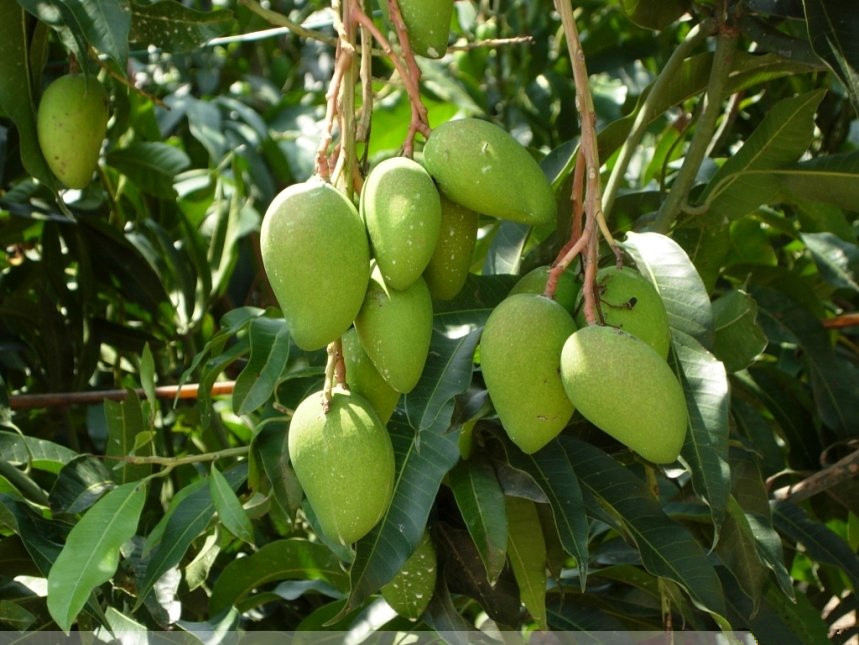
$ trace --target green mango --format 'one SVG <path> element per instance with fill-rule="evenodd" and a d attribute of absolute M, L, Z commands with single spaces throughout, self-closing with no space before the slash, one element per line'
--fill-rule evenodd
<path fill-rule="evenodd" d="M 394 157 L 381 162 L 368 175 L 361 194 L 360 211 L 367 228 L 374 256 L 386 283 L 395 289 L 403 290 L 413 283 L 423 272 L 431 258 L 439 235 L 441 224 L 441 208 L 440 197 L 431 177 L 419 163 L 404 157 Z"/>
<path fill-rule="evenodd" d="M 414 53 L 426 57 L 436 59 L 441 58 L 447 50 L 454 0 L 398 0 L 400 10 L 409 38 L 410 45 Z M 379 4 L 386 21 L 390 23 L 388 4 L 387 0 L 379 0 Z"/>
<path fill-rule="evenodd" d="M 591 325 L 578 330 L 565 342 L 561 355 L 561 378 L 568 397 L 579 412 L 590 422 L 648 460 L 660 464 L 672 463 L 678 456 L 685 440 L 688 416 L 683 389 L 666 361 L 649 345 L 633 335 L 614 327 Z"/>
<path fill-rule="evenodd" d="M 559 373 L 561 350 L 566 340 L 576 329 L 574 321 L 568 312 L 557 302 L 538 294 L 522 293 L 507 297 L 491 312 L 482 333 L 480 343 L 480 358 L 483 378 L 493 405 L 508 436 L 525 453 L 534 453 L 560 433 L 572 416 L 574 409 L 564 390 Z"/>
<path fill-rule="evenodd" d="M 441 192 L 453 201 L 479 213 L 532 225 L 554 224 L 557 214 L 554 192 L 549 181 L 536 161 L 524 147 L 506 131 L 491 122 L 474 118 L 463 118 L 444 123 L 431 131 L 423 151 L 424 165 L 437 183 Z"/>
<path fill-rule="evenodd" d="M 421 541 L 400 570 L 391 581 L 382 587 L 381 592 L 384 599 L 398 614 L 415 622 L 423 614 L 432 598 L 436 583 L 437 575 L 437 555 L 429 534 L 425 532 Z"/>
<path fill-rule="evenodd" d="M 265 213 L 261 227 L 261 254 L 264 268 L 295 342 L 301 348 L 308 351 L 322 348 L 337 339 L 349 328 L 363 301 L 369 279 L 370 267 L 369 247 L 363 222 L 352 202 L 331 185 L 316 179 L 287 187 L 276 196 Z"/>
<path fill-rule="evenodd" d="M 431 338 L 433 317 L 431 296 L 423 278 L 419 278 L 405 290 L 401 291 L 393 289 L 386 285 L 377 266 L 373 271 L 364 302 L 354 322 L 361 345 L 385 381 L 398 392 L 407 393 L 414 389 L 422 373 L 428 353 Z"/>
<path fill-rule="evenodd" d="M 41 150 L 49 167 L 56 177 L 67 187 L 81 189 L 88 185 L 97 166 L 101 147 L 106 133 L 109 116 L 107 92 L 95 77 L 76 74 L 68 74 L 53 81 L 43 92 L 37 111 L 37 136 Z"/>
<path fill-rule="evenodd" d="M 613 265 L 598 270 L 596 281 L 600 296 L 601 310 L 605 324 L 622 329 L 649 344 L 663 359 L 667 358 L 671 340 L 667 313 L 663 302 L 655 287 L 643 276 L 633 268 L 627 267 L 620 269 Z M 583 328 L 586 324 L 582 304 L 584 295 L 580 294 L 578 300 L 578 308 L 576 316 L 577 325 Z"/>
<path fill-rule="evenodd" d="M 558 278 L 554 299 L 572 314 L 575 308 L 576 300 L 580 291 L 580 286 L 571 270 L 565 270 Z M 520 278 L 511 290 L 510 295 L 521 293 L 529 293 L 544 294 L 551 266 L 545 265 L 537 267 Z"/>
<path fill-rule="evenodd" d="M 433 298 L 444 300 L 452 299 L 460 292 L 466 281 L 472 261 L 478 230 L 478 214 L 441 196 L 441 224 L 439 237 L 432 256 L 423 274 Z"/>
<path fill-rule="evenodd" d="M 360 344 L 356 330 L 353 326 L 342 336 L 342 348 L 346 372 L 346 383 L 351 391 L 364 397 L 370 402 L 384 424 L 388 422 L 396 407 L 401 395 L 384 380 Z"/>
<path fill-rule="evenodd" d="M 344 544 L 355 542 L 368 533 L 382 517 L 388 508 L 393 492 L 395 467 L 392 443 L 385 427 L 368 401 L 359 395 L 335 388 L 328 412 L 323 412 L 323 392 L 315 392 L 304 399 L 296 409 L 290 423 L 287 444 L 292 467 L 323 532 L 329 539 Z"/>

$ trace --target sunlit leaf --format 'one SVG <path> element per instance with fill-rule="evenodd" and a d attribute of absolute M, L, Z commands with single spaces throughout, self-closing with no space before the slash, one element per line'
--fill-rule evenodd
<path fill-rule="evenodd" d="M 213 464 L 210 469 L 209 488 L 212 499 L 220 521 L 229 532 L 240 539 L 250 544 L 254 543 L 253 527 L 248 516 L 244 511 L 239 500 L 229 483 L 224 476 Z"/>
<path fill-rule="evenodd" d="M 805 233 L 800 236 L 811 253 L 824 279 L 836 288 L 859 292 L 859 246 L 844 241 L 831 233 L 824 232 L 820 233 Z M 857 184 L 859 184 L 859 177 L 857 177 Z"/>
<path fill-rule="evenodd" d="M 817 157 L 784 167 L 775 172 L 775 176 L 790 200 L 802 202 L 812 201 L 824 204 L 832 204 L 851 212 L 859 200 L 859 152 L 851 152 Z"/>
<path fill-rule="evenodd" d="M 241 415 L 248 414 L 266 403 L 270 398 L 287 363 L 290 347 L 289 329 L 284 319 L 261 317 L 251 320 L 248 332 L 250 347 L 250 357 L 247 363 L 236 379 L 232 400 L 234 413 Z"/>
<path fill-rule="evenodd" d="M 151 45 L 170 52 L 181 52 L 193 50 L 212 38 L 225 34 L 233 23 L 233 13 L 226 10 L 197 11 L 170 0 L 162 0 L 154 3 L 132 3 L 132 19 L 129 40 L 142 45 Z"/>

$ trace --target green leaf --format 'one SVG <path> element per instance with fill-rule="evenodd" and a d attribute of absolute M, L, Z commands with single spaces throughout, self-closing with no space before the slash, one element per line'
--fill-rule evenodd
<path fill-rule="evenodd" d="M 38 19 L 55 30 L 62 45 L 68 50 L 80 61 L 86 61 L 88 57 L 88 49 L 86 36 L 71 8 L 72 0 L 57 0 L 53 2 L 45 2 L 38 0 L 19 0 L 20 5 Z"/>
<path fill-rule="evenodd" d="M 228 32 L 233 24 L 233 13 L 227 10 L 196 11 L 171 0 L 163 0 L 149 4 L 132 3 L 132 19 L 129 40 L 140 45 L 153 45 L 158 48 L 173 53 L 192 51 L 209 40 Z"/>
<path fill-rule="evenodd" d="M 345 589 L 347 585 L 347 577 L 333 553 L 324 545 L 301 539 L 286 539 L 270 542 L 251 555 L 232 561 L 224 567 L 215 582 L 209 603 L 210 613 L 214 615 L 236 604 L 253 590 L 269 582 L 284 580 L 324 580 L 338 589 Z"/>
<path fill-rule="evenodd" d="M 245 367 L 237 377 L 232 397 L 232 404 L 234 412 L 239 415 L 247 414 L 257 409 L 266 403 L 272 395 L 287 364 L 290 346 L 290 339 L 288 327 L 283 319 L 261 317 L 251 320 L 248 332 L 250 347 L 250 357 Z"/>
<path fill-rule="evenodd" d="M 271 487 L 271 493 L 275 502 L 287 516 L 293 517 L 301 505 L 303 493 L 296 476 L 289 462 L 289 458 L 285 440 L 287 434 L 284 428 L 271 424 L 263 427 L 254 437 L 252 443 L 252 448 L 255 460 L 260 464 Z M 251 478 L 251 486 L 255 486 L 253 478 Z"/>
<path fill-rule="evenodd" d="M 108 428 L 108 438 L 105 450 L 108 457 L 112 457 L 120 460 L 134 454 L 137 437 L 145 431 L 142 405 L 135 391 L 128 389 L 126 398 L 121 401 L 104 400 L 104 407 L 105 417 Z M 118 461 L 118 467 L 111 471 L 117 473 L 115 477 L 119 483 L 136 481 L 150 474 L 152 469 L 151 465 L 145 464 L 128 464 Z"/>
<path fill-rule="evenodd" d="M 855 111 L 859 114 L 859 25 L 856 20 L 856 5 L 850 0 L 803 0 L 807 26 L 811 44 L 816 53 L 825 61 L 846 87 Z"/>
<path fill-rule="evenodd" d="M 757 608 L 761 601 L 767 577 L 767 571 L 759 555 L 757 541 L 746 516 L 735 499 L 731 497 L 727 506 L 727 513 L 720 532 L 720 539 L 716 547 L 716 551 L 724 563 L 737 579 L 741 586 Z"/>
<path fill-rule="evenodd" d="M 655 233 L 640 233 L 628 232 L 622 247 L 631 254 L 639 271 L 652 282 L 658 291 L 665 305 L 671 330 L 681 332 L 693 337 L 705 347 L 711 347 L 714 339 L 713 319 L 709 295 L 693 264 L 684 250 L 669 237 Z"/>
<path fill-rule="evenodd" d="M 766 348 L 768 341 L 763 331 L 757 323 L 758 306 L 754 299 L 741 289 L 733 289 L 721 296 L 712 303 L 715 331 L 714 354 L 724 365 L 726 370 L 731 373 L 747 368 Z"/>
<path fill-rule="evenodd" d="M 173 183 L 176 175 L 190 166 L 191 161 L 183 150 L 162 142 L 134 142 L 125 147 L 109 151 L 106 156 L 106 162 L 129 178 L 144 191 L 156 197 L 167 199 L 175 199 L 177 195 Z"/>
<path fill-rule="evenodd" d="M 645 569 L 653 575 L 666 578 L 675 582 L 685 589 L 695 604 L 711 613 L 720 623 L 725 613 L 725 598 L 717 575 L 704 550 L 685 527 L 669 519 L 651 495 L 645 482 L 597 448 L 572 437 L 563 436 L 558 439 L 575 469 L 583 488 L 622 525 L 628 538 L 638 551 Z"/>
<path fill-rule="evenodd" d="M 160 541 L 148 561 L 145 572 L 138 584 L 137 606 L 141 605 L 153 586 L 164 573 L 179 564 L 193 540 L 204 531 L 215 512 L 215 507 L 206 479 L 199 479 L 188 487 L 193 490 L 172 507 L 164 519 L 163 532 L 154 530 L 149 536 L 150 540 L 160 534 Z M 231 489 L 236 490 L 247 477 L 247 465 L 242 463 L 226 471 L 224 475 Z"/>
<path fill-rule="evenodd" d="M 26 171 L 53 190 L 58 189 L 58 183 L 49 169 L 39 146 L 36 127 L 34 92 L 30 67 L 27 34 L 26 14 L 15 0 L 0 0 L 0 111 L 11 119 L 19 133 L 21 161 Z"/>
<path fill-rule="evenodd" d="M 26 436 L 22 436 L 14 432 L 0 431 L 0 452 L 3 456 L 4 461 L 14 466 L 30 465 L 36 469 L 58 474 L 63 466 L 79 456 L 73 450 L 47 440 Z"/>
<path fill-rule="evenodd" d="M 488 253 L 483 270 L 484 275 L 509 274 L 518 274 L 524 247 L 531 229 L 530 225 L 504 220 L 499 224 Z"/>
<path fill-rule="evenodd" d="M 830 565 L 842 572 L 849 578 L 854 588 L 859 588 L 859 557 L 842 538 L 824 524 L 809 517 L 803 509 L 786 500 L 773 504 L 773 520 L 775 528 L 783 535 L 796 543 L 801 544 L 807 556 L 819 563 Z"/>
<path fill-rule="evenodd" d="M 565 551 L 576 558 L 580 585 L 583 591 L 587 581 L 589 551 L 588 546 L 589 528 L 582 491 L 575 471 L 566 453 L 558 444 L 556 439 L 543 448 L 530 456 L 517 450 L 510 450 L 508 456 L 512 465 L 528 472 L 545 494 L 550 506 L 561 543 Z"/>
<path fill-rule="evenodd" d="M 605 642 L 605 636 L 599 632 L 623 632 L 626 626 L 622 622 L 599 607 L 590 606 L 584 603 L 583 595 L 574 593 L 564 589 L 562 593 L 550 593 L 547 597 L 547 616 L 550 629 L 565 632 L 576 632 L 577 643 L 591 643 L 599 645 Z"/>
<path fill-rule="evenodd" d="M 730 401 L 729 385 L 724 365 L 694 339 L 677 332 L 673 338 L 673 350 L 677 360 L 689 415 L 688 434 L 681 452 L 681 457 L 691 475 L 694 491 L 709 504 L 715 528 L 714 540 L 718 540 L 718 532 L 725 515 L 725 510 L 731 487 L 731 475 L 728 463 L 728 438 L 729 434 L 728 417 Z"/>
<path fill-rule="evenodd" d="M 821 156 L 781 168 L 775 172 L 775 176 L 788 198 L 801 203 L 805 201 L 820 202 L 827 204 L 833 204 L 847 211 L 854 211 L 859 200 L 859 150 L 849 153 Z"/>
<path fill-rule="evenodd" d="M 415 388 L 404 397 L 403 404 L 410 424 L 419 431 L 425 430 L 433 425 L 445 406 L 450 406 L 454 397 L 465 391 L 471 381 L 473 369 L 473 357 L 480 337 L 481 329 L 471 325 L 450 325 L 436 324 L 433 328 L 428 356 L 423 372 Z"/>
<path fill-rule="evenodd" d="M 351 592 L 343 611 L 347 612 L 362 604 L 364 600 L 379 589 L 397 573 L 422 539 L 429 514 L 442 480 L 459 458 L 458 432 L 447 432 L 450 419 L 438 418 L 435 425 L 418 434 L 407 423 L 399 408 L 388 424 L 398 466 L 392 501 L 384 517 L 371 533 L 357 543 L 355 559 L 350 571 Z"/>
<path fill-rule="evenodd" d="M 831 233 L 824 232 L 820 233 L 802 233 L 801 238 L 812 255 L 824 280 L 836 288 L 859 292 L 859 246 L 844 241 Z"/>
<path fill-rule="evenodd" d="M 81 2 L 77 0 L 56 0 L 49 5 L 60 12 L 61 20 L 49 22 L 53 27 L 71 32 L 76 43 L 83 43 L 91 45 L 117 63 L 117 68 L 123 70 L 126 65 L 128 53 L 128 35 L 130 24 L 130 14 L 127 0 L 101 0 L 97 2 Z M 30 11 L 37 15 L 44 16 L 47 10 L 42 3 L 24 0 Z"/>
<path fill-rule="evenodd" d="M 48 576 L 48 608 L 52 617 L 63 631 L 69 631 L 76 617 L 86 603 L 93 589 L 111 578 L 118 567 L 120 547 L 135 534 L 146 496 L 146 486 L 133 482 L 118 487 L 108 493 L 91 508 L 72 529 L 61 552 L 52 566 Z"/>
<path fill-rule="evenodd" d="M 490 583 L 494 583 L 500 575 L 506 563 L 507 533 L 507 523 L 505 511 L 505 497 L 492 466 L 487 459 L 476 456 L 469 460 L 460 462 L 449 472 L 449 483 L 457 505 L 486 570 L 486 577 Z"/>
<path fill-rule="evenodd" d="M 508 526 L 508 539 L 507 550 L 513 572 L 520 590 L 520 599 L 533 618 L 542 629 L 547 629 L 546 602 L 546 546 L 534 502 L 517 497 L 506 497 L 506 510 Z"/>
<path fill-rule="evenodd" d="M 209 486 L 211 496 L 220 521 L 231 534 L 249 544 L 254 544 L 253 527 L 238 498 L 222 473 L 221 475 L 213 463 L 210 469 Z"/>
<path fill-rule="evenodd" d="M 773 171 L 787 164 L 796 162 L 811 144 L 814 133 L 814 114 L 824 95 L 823 89 L 782 100 L 770 110 L 737 152 L 727 159 L 710 181 L 702 196 L 703 203 L 708 204 L 708 221 L 725 222 L 746 215 L 762 204 L 772 202 L 779 193 L 780 184 Z"/>
<path fill-rule="evenodd" d="M 86 456 L 81 456 L 67 463 L 60 472 L 50 492 L 51 510 L 56 513 L 76 514 L 84 511 L 91 506 L 107 491 L 114 487 L 114 482 L 101 460 Z"/>

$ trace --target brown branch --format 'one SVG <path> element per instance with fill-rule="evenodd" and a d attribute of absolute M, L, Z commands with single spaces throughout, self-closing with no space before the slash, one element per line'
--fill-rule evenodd
<path fill-rule="evenodd" d="M 818 493 L 823 492 L 845 481 L 855 478 L 859 473 L 859 450 L 856 450 L 838 461 L 826 467 L 795 484 L 783 487 L 773 492 L 773 498 L 778 501 L 785 501 L 798 502 L 809 498 Z"/>
<path fill-rule="evenodd" d="M 328 157 L 328 150 L 333 140 L 334 121 L 337 115 L 337 103 L 343 78 L 347 70 L 351 67 L 354 50 L 348 42 L 340 40 L 337 47 L 335 68 L 326 95 L 326 108 L 324 133 L 317 150 L 315 165 L 317 174 L 323 179 L 327 181 L 331 178 L 331 163 Z"/>
<path fill-rule="evenodd" d="M 823 327 L 829 329 L 834 329 L 859 326 L 859 313 L 849 313 L 827 319 L 822 321 Z"/>
<path fill-rule="evenodd" d="M 524 35 L 511 37 L 488 39 L 469 42 L 462 45 L 453 45 L 448 47 L 448 51 L 469 51 L 481 48 L 495 48 L 503 46 L 523 44 L 532 44 L 535 40 L 533 36 Z"/>
<path fill-rule="evenodd" d="M 11 395 L 10 400 L 11 409 L 31 409 L 77 405 L 83 405 L 99 403 L 105 400 L 124 400 L 128 395 L 128 390 L 116 389 L 107 390 L 76 392 L 28 394 Z M 166 386 L 155 387 L 155 396 L 160 399 L 196 399 L 199 395 L 199 384 L 189 384 L 181 386 L 176 385 Z M 210 393 L 213 396 L 233 393 L 235 381 L 226 381 L 213 384 Z M 142 388 L 133 391 L 140 397 L 145 397 L 145 392 Z"/>

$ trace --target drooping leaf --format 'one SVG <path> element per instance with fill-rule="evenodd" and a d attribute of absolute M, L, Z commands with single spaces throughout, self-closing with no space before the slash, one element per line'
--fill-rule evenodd
<path fill-rule="evenodd" d="M 855 205 L 859 199 L 859 152 L 853 152 L 820 156 L 781 168 L 774 174 L 783 189 L 787 198 L 795 202 L 819 202 L 823 204 L 832 204 L 848 211 L 855 210 Z"/>
<path fill-rule="evenodd" d="M 803 0 L 807 26 L 811 44 L 817 54 L 825 61 L 846 87 L 855 110 L 859 115 L 859 27 L 855 19 L 855 5 L 849 0 Z"/>
<path fill-rule="evenodd" d="M 114 481 L 102 461 L 86 456 L 80 456 L 63 467 L 54 483 L 50 493 L 50 498 L 52 511 L 71 514 L 76 514 L 84 511 L 97 501 L 104 493 L 114 487 Z"/>
<path fill-rule="evenodd" d="M 801 238 L 811 253 L 823 278 L 834 287 L 859 292 L 859 246 L 844 241 L 831 233 L 823 232 L 819 233 L 801 233 Z"/>
<path fill-rule="evenodd" d="M 633 473 L 597 448 L 572 437 L 560 436 L 559 442 L 573 465 L 583 487 L 621 523 L 629 539 L 636 547 L 646 570 L 654 575 L 667 578 L 683 587 L 696 605 L 707 610 L 721 623 L 725 614 L 725 599 L 718 577 L 704 550 L 684 526 L 670 520 L 648 490 L 645 482 L 637 478 Z"/>
<path fill-rule="evenodd" d="M 681 452 L 681 458 L 691 474 L 693 487 L 697 494 L 708 503 L 715 527 L 714 539 L 718 539 L 718 532 L 725 515 L 731 484 L 731 477 L 728 462 L 728 416 L 730 404 L 729 385 L 724 365 L 694 339 L 678 332 L 673 335 L 673 350 L 676 357 L 685 396 L 689 417 L 688 434 Z"/>
<path fill-rule="evenodd" d="M 714 317 L 715 337 L 713 353 L 724 365 L 727 372 L 736 372 L 746 368 L 765 350 L 768 342 L 765 334 L 757 323 L 757 304 L 748 294 L 739 289 L 733 289 L 711 303 Z"/>
<path fill-rule="evenodd" d="M 494 583 L 500 575 L 506 562 L 507 534 L 507 525 L 505 509 L 505 497 L 492 466 L 486 459 L 476 456 L 469 460 L 460 462 L 449 472 L 449 484 L 461 514 L 486 570 L 486 577 L 490 583 Z"/>
<path fill-rule="evenodd" d="M 459 458 L 456 432 L 447 432 L 450 419 L 437 418 L 435 425 L 418 434 L 410 427 L 401 411 L 397 410 L 388 425 L 397 463 L 397 474 L 392 501 L 385 515 L 371 533 L 357 543 L 355 559 L 350 570 L 351 592 L 344 613 L 358 606 L 371 594 L 375 592 L 396 574 L 422 539 L 431 507 L 443 478 Z"/>
<path fill-rule="evenodd" d="M 63 548 L 50 570 L 48 577 L 48 608 L 51 615 L 62 630 L 68 631 L 88 599 L 93 589 L 113 576 L 118 565 L 120 547 L 135 533 L 146 496 L 146 487 L 138 482 L 131 482 L 113 489 L 88 510 L 70 532 Z"/>
<path fill-rule="evenodd" d="M 209 604 L 211 614 L 214 615 L 236 604 L 254 589 L 270 582 L 284 580 L 322 580 L 341 590 L 345 590 L 348 584 L 347 577 L 340 565 L 339 561 L 329 549 L 323 545 L 302 539 L 285 539 L 270 542 L 251 555 L 244 558 L 233 560 L 221 572 L 215 582 Z"/>
<path fill-rule="evenodd" d="M 243 509 L 239 500 L 229 483 L 213 463 L 210 469 L 209 488 L 212 499 L 220 521 L 229 532 L 236 537 L 250 544 L 254 543 L 253 529 L 250 519 Z"/>
<path fill-rule="evenodd" d="M 11 465 L 16 466 L 29 465 L 36 469 L 58 474 L 63 466 L 78 456 L 73 450 L 53 442 L 35 437 L 23 436 L 14 432 L 0 431 L 0 453 L 5 461 Z"/>
<path fill-rule="evenodd" d="M 109 151 L 106 156 L 106 162 L 128 177 L 145 192 L 164 199 L 175 199 L 176 193 L 173 183 L 176 175 L 187 168 L 191 162 L 186 153 L 179 148 L 160 142 L 134 142 L 125 147 Z"/>
<path fill-rule="evenodd" d="M 260 464 L 270 485 L 273 498 L 287 516 L 293 516 L 300 507 L 303 493 L 296 476 L 289 462 L 288 453 L 285 444 L 286 433 L 284 429 L 273 424 L 269 424 L 262 428 L 253 438 L 252 447 L 255 461 Z M 251 476 L 250 483 L 253 488 L 256 484 Z"/>
<path fill-rule="evenodd" d="M 508 526 L 508 539 L 507 550 L 513 572 L 520 590 L 520 599 L 533 618 L 541 628 L 547 629 L 546 604 L 546 546 L 534 502 L 522 498 L 506 497 L 506 511 Z"/>
<path fill-rule="evenodd" d="M 772 201 L 779 194 L 780 183 L 772 171 L 790 163 L 796 162 L 809 147 L 814 133 L 814 114 L 823 96 L 823 91 L 815 91 L 782 100 L 771 109 L 737 152 L 727 159 L 710 181 L 701 198 L 708 204 L 708 217 L 710 221 L 723 222 L 742 217 L 762 204 Z"/>
<path fill-rule="evenodd" d="M 236 414 L 242 415 L 250 413 L 265 404 L 270 398 L 287 363 L 290 346 L 290 338 L 287 323 L 282 319 L 262 317 L 251 320 L 248 332 L 250 347 L 250 357 L 244 368 L 236 379 L 232 401 L 233 409 Z"/>
<path fill-rule="evenodd" d="M 666 307 L 670 328 L 693 337 L 706 348 L 712 347 L 714 336 L 712 311 L 709 296 L 703 282 L 685 251 L 669 237 L 655 233 L 640 233 L 628 232 L 622 247 L 632 255 L 638 269 L 656 287 Z"/>
<path fill-rule="evenodd" d="M 225 10 L 198 11 L 169 0 L 162 0 L 158 2 L 144 4 L 132 2 L 132 20 L 129 41 L 143 45 L 152 45 L 169 52 L 184 52 L 193 50 L 212 38 L 222 35 L 228 31 L 233 22 L 233 13 Z"/>
<path fill-rule="evenodd" d="M 760 559 L 756 539 L 746 516 L 735 499 L 731 497 L 728 502 L 726 516 L 721 528 L 721 534 L 719 542 L 716 546 L 716 551 L 724 563 L 737 579 L 746 593 L 753 601 L 755 608 L 760 605 L 767 576 L 767 571 Z"/>

